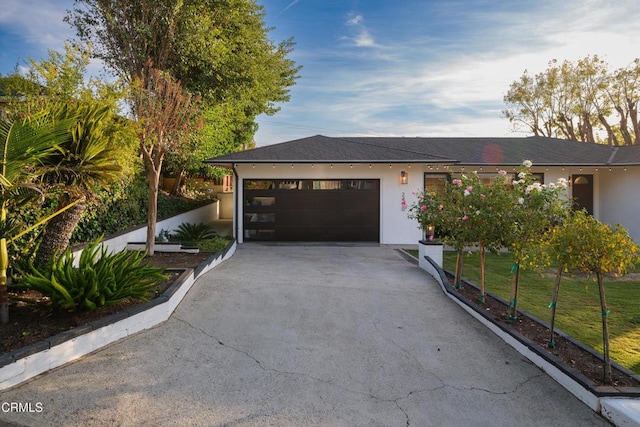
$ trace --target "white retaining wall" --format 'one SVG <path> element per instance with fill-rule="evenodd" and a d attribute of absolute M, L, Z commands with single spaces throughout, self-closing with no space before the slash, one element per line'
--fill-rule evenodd
<path fill-rule="evenodd" d="M 219 219 L 219 201 L 214 202 L 196 209 L 173 216 L 157 222 L 156 227 L 156 234 L 162 230 L 166 230 L 170 232 L 177 230 L 178 226 L 183 223 L 204 223 L 206 224 Z M 128 242 L 146 242 L 147 225 L 144 225 L 125 233 L 115 235 L 103 241 L 103 245 L 107 247 L 109 251 L 116 253 L 126 249 Z M 74 257 L 78 259 L 83 249 L 81 248 L 74 251 Z"/>
<path fill-rule="evenodd" d="M 18 359 L 14 362 L 0 367 L 0 390 L 4 390 L 17 385 L 40 374 L 70 362 L 130 335 L 155 326 L 167 320 L 171 315 L 198 278 L 229 258 L 235 253 L 237 243 L 233 243 L 225 253 L 211 259 L 209 263 L 196 270 L 191 270 L 177 291 L 164 302 L 125 318 L 65 341 L 39 352 Z"/>

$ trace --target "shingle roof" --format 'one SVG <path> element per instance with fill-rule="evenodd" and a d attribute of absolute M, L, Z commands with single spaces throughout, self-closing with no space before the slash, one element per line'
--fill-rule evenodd
<path fill-rule="evenodd" d="M 578 165 L 582 166 L 640 164 L 640 146 L 610 147 L 605 145 L 542 137 L 470 138 L 451 137 L 447 138 L 401 137 L 329 137 L 318 135 L 212 158 L 204 162 L 213 164 L 226 165 L 233 163 L 410 163 L 457 163 L 465 165 L 517 165 L 527 158 L 537 165 Z"/>

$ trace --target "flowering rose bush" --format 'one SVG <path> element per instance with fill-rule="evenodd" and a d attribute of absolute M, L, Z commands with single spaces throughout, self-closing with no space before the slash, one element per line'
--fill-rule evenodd
<path fill-rule="evenodd" d="M 423 231 L 429 225 L 435 226 L 438 237 L 459 252 L 455 282 L 457 287 L 461 276 L 462 260 L 461 254 L 465 247 L 476 246 L 480 249 L 481 265 L 481 291 L 480 300 L 484 299 L 484 256 L 485 250 L 496 252 L 506 247 L 513 252 L 517 268 L 522 259 L 526 258 L 527 251 L 552 224 L 562 218 L 567 208 L 566 198 L 563 202 L 561 197 L 566 187 L 566 180 L 546 185 L 537 182 L 531 172 L 532 162 L 525 159 L 515 181 L 509 182 L 510 175 L 502 169 L 489 181 L 480 179 L 477 173 L 463 173 L 446 183 L 441 194 L 433 192 L 413 192 L 418 201 L 409 208 L 409 217 L 417 220 Z M 512 299 L 514 312 L 517 290 L 517 286 Z"/>
<path fill-rule="evenodd" d="M 417 200 L 408 207 L 408 218 L 417 220 L 419 228 L 425 231 L 431 226 L 433 229 L 437 230 L 441 227 L 444 213 L 443 210 L 443 202 L 436 192 L 427 190 L 425 191 L 416 190 L 411 193 Z M 407 205 L 403 197 L 403 210 L 406 210 Z M 430 239 L 434 238 L 433 233 L 427 237 Z"/>

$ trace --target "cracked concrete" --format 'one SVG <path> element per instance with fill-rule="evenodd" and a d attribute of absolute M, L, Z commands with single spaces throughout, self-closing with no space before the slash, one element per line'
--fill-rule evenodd
<path fill-rule="evenodd" d="M 432 279 L 388 247 L 272 246 L 241 244 L 235 256 L 200 279 L 167 323 L 124 340 L 0 395 L 1 402 L 42 402 L 42 413 L 0 413 L 0 419 L 17 425 L 44 426 L 170 425 L 239 426 L 512 426 L 604 426 L 608 424 L 446 298 Z"/>

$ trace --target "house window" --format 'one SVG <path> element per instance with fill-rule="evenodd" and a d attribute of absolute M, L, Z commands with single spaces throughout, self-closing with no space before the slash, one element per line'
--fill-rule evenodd
<path fill-rule="evenodd" d="M 485 185 L 491 184 L 495 178 L 499 176 L 499 174 L 497 173 L 478 173 L 478 177 L 479 177 L 481 183 Z M 513 173 L 507 173 L 505 183 L 510 185 L 515 178 L 515 174 Z"/>
<path fill-rule="evenodd" d="M 433 191 L 439 194 L 444 194 L 445 184 L 449 179 L 449 175 L 445 173 L 424 173 L 424 191 Z"/>

